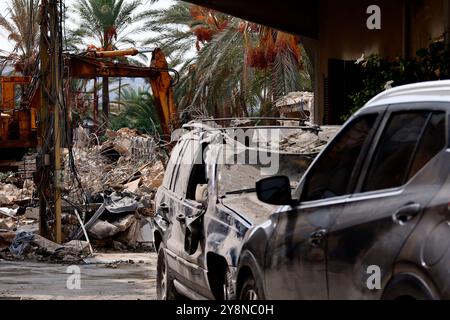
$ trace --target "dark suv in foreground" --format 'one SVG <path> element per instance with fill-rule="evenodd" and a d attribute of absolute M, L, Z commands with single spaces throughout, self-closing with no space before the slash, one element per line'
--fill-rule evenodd
<path fill-rule="evenodd" d="M 316 159 L 303 176 L 298 187 L 291 197 L 291 185 L 287 177 L 279 176 L 261 180 L 256 185 L 258 199 L 268 204 L 279 206 L 267 220 L 251 231 L 244 241 L 237 272 L 237 297 L 246 299 L 450 299 L 450 151 L 449 146 L 450 80 L 403 86 L 387 91 L 376 97 L 352 117 Z"/>

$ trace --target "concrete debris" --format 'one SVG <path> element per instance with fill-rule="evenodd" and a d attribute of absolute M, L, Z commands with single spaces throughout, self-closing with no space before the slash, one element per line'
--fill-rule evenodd
<path fill-rule="evenodd" d="M 0 229 L 13 230 L 16 225 L 15 220 L 13 218 L 9 217 L 8 218 L 2 219 L 0 219 Z"/>
<path fill-rule="evenodd" d="M 130 214 L 130 215 L 125 216 L 112 223 L 120 232 L 123 232 L 130 228 L 130 227 L 136 220 L 136 218 L 134 214 Z"/>
<path fill-rule="evenodd" d="M 107 134 L 108 140 L 101 145 L 88 148 L 74 148 L 73 152 L 75 163 L 83 188 L 88 195 L 94 197 L 99 194 L 110 188 L 122 190 L 130 189 L 129 191 L 141 195 L 148 192 L 142 192 L 141 189 L 154 190 L 161 184 L 164 168 L 162 164 L 156 157 L 156 142 L 152 137 L 144 135 L 139 135 L 136 130 L 124 128 L 116 131 L 107 130 Z M 66 194 L 71 195 L 77 187 L 69 170 L 69 156 L 67 152 L 65 158 L 64 185 Z M 141 178 L 140 182 L 129 183 Z"/>
<path fill-rule="evenodd" d="M 153 244 L 154 242 L 153 224 L 151 220 L 147 219 L 144 219 L 144 223 L 141 227 L 140 232 L 140 237 L 138 238 L 138 242 L 144 243 L 147 244 Z"/>
<path fill-rule="evenodd" d="M 140 220 L 135 220 L 126 231 L 121 233 L 121 235 L 117 239 L 123 243 L 126 243 L 128 246 L 133 247 L 137 245 L 138 244 L 138 240 L 140 236 L 140 230 L 141 226 L 140 225 Z"/>
<path fill-rule="evenodd" d="M 11 206 L 17 203 L 31 200 L 33 195 L 34 189 L 34 184 L 27 180 L 27 181 L 20 190 L 16 185 L 12 184 L 7 184 L 0 182 L 0 206 Z"/>
<path fill-rule="evenodd" d="M 42 253 L 51 255 L 56 253 L 62 246 L 58 244 L 39 235 L 32 235 L 32 238 L 31 243 L 37 246 L 39 250 L 41 250 Z"/>
<path fill-rule="evenodd" d="M 0 233 L 0 251 L 6 250 L 6 245 L 9 244 L 8 248 L 13 257 L 26 257 L 24 256 L 38 257 L 42 260 L 44 258 L 60 261 L 75 261 L 87 256 L 89 253 L 89 244 L 85 241 L 72 241 L 61 245 L 40 236 L 39 235 L 24 231 L 21 231 L 17 233 Z"/>
<path fill-rule="evenodd" d="M 64 249 L 73 256 L 73 255 L 77 256 L 82 255 L 86 256 L 90 254 L 89 244 L 87 241 L 73 240 L 69 242 L 64 244 Z"/>
<path fill-rule="evenodd" d="M 28 219 L 32 219 L 37 220 L 39 219 L 39 208 L 28 207 L 25 212 L 24 217 Z"/>
<path fill-rule="evenodd" d="M 145 219 L 153 216 L 154 198 L 157 188 L 162 184 L 165 168 L 157 156 L 157 143 L 153 137 L 140 134 L 135 130 L 125 128 L 117 131 L 108 130 L 106 134 L 107 140 L 101 144 L 97 138 L 94 144 L 90 140 L 92 136 L 79 135 L 72 153 L 74 162 L 84 193 L 80 192 L 79 186 L 71 170 L 71 158 L 67 149 L 63 149 L 63 196 L 62 237 L 66 244 L 60 245 L 39 236 L 39 207 L 36 207 L 36 187 L 31 179 L 31 175 L 25 176 L 15 173 L 0 173 L 0 257 L 15 258 L 34 257 L 70 262 L 89 252 L 89 246 L 80 224 L 83 223 L 92 244 L 100 248 L 124 251 L 130 248 L 139 249 L 140 243 L 148 243 L 152 241 L 153 232 L 152 225 Z M 75 210 L 79 213 L 80 220 L 76 217 Z"/>
<path fill-rule="evenodd" d="M 5 250 L 9 248 L 9 247 L 13 242 L 16 236 L 16 233 L 11 231 L 8 231 L 4 232 L 0 232 L 0 252 Z"/>
<path fill-rule="evenodd" d="M 140 184 L 141 182 L 141 178 L 139 178 L 135 180 L 124 185 L 125 189 L 125 191 L 133 193 L 137 192 Z"/>
<path fill-rule="evenodd" d="M 106 221 L 100 220 L 99 220 L 95 222 L 91 228 L 87 229 L 88 231 L 89 236 L 95 239 L 99 240 L 114 236 L 116 234 L 120 231 L 117 227 Z"/>
<path fill-rule="evenodd" d="M 0 217 L 3 216 L 15 218 L 19 210 L 19 207 L 18 207 L 15 209 L 13 209 L 5 207 L 1 207 L 0 210 Z"/>
<path fill-rule="evenodd" d="M 105 198 L 105 207 L 108 212 L 115 214 L 130 212 L 133 212 L 143 205 L 137 200 L 137 197 L 129 193 L 121 193 L 115 192 Z"/>
<path fill-rule="evenodd" d="M 279 147 L 281 151 L 290 153 L 311 154 L 315 154 L 319 153 L 336 134 L 341 127 L 336 126 L 334 127 L 321 127 L 322 130 L 317 133 L 310 131 L 296 131 L 292 133 L 287 137 L 280 140 Z"/>

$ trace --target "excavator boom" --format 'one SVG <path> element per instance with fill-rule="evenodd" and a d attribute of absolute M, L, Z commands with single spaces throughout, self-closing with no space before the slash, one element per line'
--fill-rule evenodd
<path fill-rule="evenodd" d="M 149 79 L 151 86 L 157 113 L 160 119 L 162 131 L 165 137 L 170 137 L 171 132 L 178 126 L 178 120 L 177 111 L 174 100 L 173 83 L 165 56 L 160 48 L 140 50 L 132 48 L 133 49 L 111 51 L 89 50 L 84 55 L 64 55 L 64 61 L 67 79 L 71 78 L 90 79 L 101 77 L 120 77 L 143 78 Z M 2 99 L 0 123 L 0 149 L 21 149 L 32 148 L 38 146 L 37 128 L 38 122 L 37 113 L 40 108 L 39 87 L 39 81 L 33 82 L 33 77 L 0 77 L 2 90 Z M 142 67 L 120 62 L 116 62 L 110 59 L 152 51 L 152 59 L 149 67 Z M 15 87 L 21 85 L 35 86 L 29 90 L 30 94 L 27 101 L 22 101 L 20 107 L 17 106 L 17 98 L 15 94 Z"/>

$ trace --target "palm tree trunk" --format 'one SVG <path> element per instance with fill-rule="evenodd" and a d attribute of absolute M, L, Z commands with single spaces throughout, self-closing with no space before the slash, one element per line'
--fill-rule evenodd
<path fill-rule="evenodd" d="M 109 126 L 109 102 L 110 104 L 109 97 L 109 84 L 108 77 L 103 77 L 102 80 L 102 108 L 105 126 L 107 129 Z"/>

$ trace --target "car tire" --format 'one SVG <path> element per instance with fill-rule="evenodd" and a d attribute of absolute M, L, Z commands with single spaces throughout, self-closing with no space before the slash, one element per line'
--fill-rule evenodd
<path fill-rule="evenodd" d="M 262 291 L 258 285 L 253 277 L 254 276 L 248 276 L 244 282 L 243 283 L 242 288 L 240 292 L 239 299 L 242 300 L 264 300 L 264 297 Z"/>
<path fill-rule="evenodd" d="M 432 296 L 426 292 L 418 285 L 414 283 L 408 282 L 402 282 L 395 285 L 389 286 L 383 295 L 382 300 L 433 300 Z"/>
<path fill-rule="evenodd" d="M 227 268 L 224 275 L 223 288 L 223 300 L 234 300 L 236 299 L 236 295 L 232 282 L 232 275 L 231 271 Z"/>
<path fill-rule="evenodd" d="M 165 247 L 162 242 L 158 250 L 157 267 L 157 300 L 176 300 L 177 297 L 176 290 L 173 283 L 174 278 L 172 273 L 168 265 L 165 251 Z"/>

